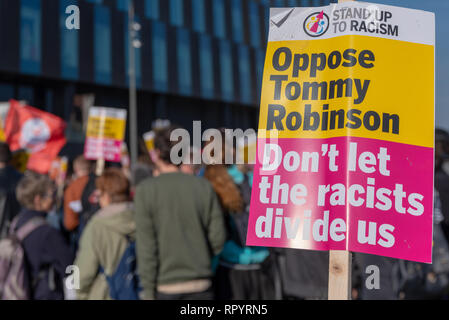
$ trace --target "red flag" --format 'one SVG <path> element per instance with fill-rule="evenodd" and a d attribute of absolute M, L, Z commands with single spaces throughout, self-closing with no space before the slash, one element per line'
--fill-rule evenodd
<path fill-rule="evenodd" d="M 67 124 L 60 118 L 54 115 L 35 108 L 30 106 L 21 106 L 19 102 L 14 100 L 10 100 L 10 108 L 5 123 L 5 133 L 6 141 L 13 152 L 19 149 L 27 149 L 30 153 L 27 168 L 34 171 L 45 174 L 50 170 L 52 162 L 57 156 L 61 149 L 66 143 L 64 132 Z"/>

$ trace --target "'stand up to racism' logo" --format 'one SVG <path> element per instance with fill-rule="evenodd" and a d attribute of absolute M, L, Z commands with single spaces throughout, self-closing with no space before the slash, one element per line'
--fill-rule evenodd
<path fill-rule="evenodd" d="M 316 12 L 310 15 L 305 19 L 304 24 L 304 30 L 309 36 L 313 37 L 317 37 L 321 36 L 326 33 L 329 27 L 329 17 L 322 11 L 320 12 Z"/>

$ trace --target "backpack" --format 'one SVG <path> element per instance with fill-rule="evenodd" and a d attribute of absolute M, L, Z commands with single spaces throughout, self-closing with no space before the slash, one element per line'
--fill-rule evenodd
<path fill-rule="evenodd" d="M 23 240 L 36 229 L 41 226 L 46 224 L 46 219 L 38 217 L 30 220 L 16 231 L 18 219 L 16 217 L 11 225 L 10 233 L 8 237 L 0 241 L 0 300 L 27 300 L 31 298 L 31 289 L 29 283 L 30 277 L 27 269 L 24 250 L 22 244 Z"/>
<path fill-rule="evenodd" d="M 142 289 L 140 285 L 140 281 L 137 272 L 137 265 L 135 247 L 135 242 L 131 241 L 127 236 L 128 246 L 123 255 L 114 273 L 110 276 L 106 275 L 103 268 L 100 265 L 100 272 L 105 275 L 109 288 L 109 294 L 112 299 L 117 300 L 139 300 L 139 294 Z"/>

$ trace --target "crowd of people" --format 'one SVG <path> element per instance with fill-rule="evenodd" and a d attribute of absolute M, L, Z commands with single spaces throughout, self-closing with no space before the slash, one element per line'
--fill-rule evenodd
<path fill-rule="evenodd" d="M 20 297 L 35 300 L 89 299 L 94 300 L 125 299 L 190 300 L 267 300 L 290 299 L 327 299 L 329 253 L 303 250 L 256 247 L 245 246 L 252 184 L 252 165 L 208 165 L 172 164 L 169 154 L 176 142 L 169 140 L 173 127 L 156 130 L 151 160 L 137 164 L 131 173 L 111 163 L 98 176 L 92 163 L 80 156 L 73 160 L 72 172 L 66 182 L 54 181 L 48 176 L 32 172 L 18 173 L 11 165 L 11 153 L 7 144 L 0 143 L 0 240 L 0 293 L 0 299 L 12 299 Z M 427 265 L 364 254 L 353 254 L 353 299 L 413 299 L 417 298 L 446 299 L 449 291 L 449 176 L 444 162 L 449 155 L 449 134 L 438 129 L 436 135 L 434 239 L 433 264 Z M 2 241 L 15 236 L 23 249 L 23 272 L 7 272 Z M 365 282 L 369 276 L 365 268 L 371 264 L 380 267 L 380 286 L 374 290 L 367 288 Z M 73 265 L 78 273 L 73 289 L 65 284 Z M 57 189 L 63 183 L 63 199 L 58 199 Z M 18 294 L 19 289 L 26 289 L 29 294 Z M 15 278 L 25 275 L 24 284 Z"/>

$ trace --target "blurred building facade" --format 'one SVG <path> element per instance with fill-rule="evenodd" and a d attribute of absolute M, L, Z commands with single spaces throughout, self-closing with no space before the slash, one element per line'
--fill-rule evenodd
<path fill-rule="evenodd" d="M 244 128 L 257 128 L 259 100 L 268 29 L 269 7 L 317 6 L 328 5 L 328 0 L 134 0 L 137 18 L 141 26 L 139 36 L 142 46 L 136 50 L 136 57 L 138 97 L 139 135 L 150 130 L 152 121 L 158 118 L 164 118 L 191 129 L 193 120 L 202 120 L 204 128 L 222 126 Z M 82 125 L 83 118 L 80 95 L 93 94 L 95 98 L 94 105 L 101 106 L 128 108 L 128 0 L 0 0 L 0 101 L 6 101 L 12 98 L 26 101 L 30 104 L 58 115 L 68 122 L 68 142 L 82 144 L 84 139 Z M 66 28 L 66 7 L 76 4 L 80 10 L 80 30 L 70 30 Z"/>

